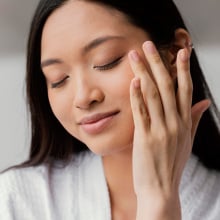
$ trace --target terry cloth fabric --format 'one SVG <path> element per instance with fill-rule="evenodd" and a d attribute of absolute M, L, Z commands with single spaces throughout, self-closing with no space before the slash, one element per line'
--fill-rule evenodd
<path fill-rule="evenodd" d="M 55 166 L 51 169 L 45 164 L 35 167 L 15 169 L 10 170 L 0 175 L 0 219 L 3 220 L 93 220 L 111 220 L 111 216 L 110 201 L 101 158 L 90 152 L 85 152 L 74 157 L 67 166 L 63 167 L 61 162 L 57 162 Z M 210 171 L 202 166 L 195 156 L 192 155 L 189 160 L 185 168 L 180 187 L 180 193 L 182 212 L 182 220 L 220 220 L 220 175 L 218 172 Z"/>

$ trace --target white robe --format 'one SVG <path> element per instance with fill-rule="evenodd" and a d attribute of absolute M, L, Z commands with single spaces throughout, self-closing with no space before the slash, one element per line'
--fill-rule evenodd
<path fill-rule="evenodd" d="M 0 219 L 3 220 L 111 220 L 110 201 L 102 164 L 102 161 L 100 157 L 90 152 L 84 152 L 77 156 L 73 157 L 72 161 L 64 168 L 61 162 L 57 162 L 55 167 L 50 170 L 46 164 L 38 166 L 19 169 L 14 169 L 6 172 L 0 175 Z M 185 168 L 180 187 L 180 193 L 182 212 L 182 220 L 220 220 L 220 173 L 209 171 L 198 162 L 195 156 L 191 156 Z"/>

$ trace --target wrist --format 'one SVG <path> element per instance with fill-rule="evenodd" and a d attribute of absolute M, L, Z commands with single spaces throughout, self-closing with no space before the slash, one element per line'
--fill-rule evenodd
<path fill-rule="evenodd" d="M 144 220 L 148 219 L 155 220 L 181 220 L 181 208 L 180 204 L 179 195 L 178 194 L 174 196 L 175 195 L 166 196 L 154 194 L 151 192 L 152 193 L 148 193 L 148 195 L 144 194 L 137 196 L 137 216 L 136 220 Z"/>

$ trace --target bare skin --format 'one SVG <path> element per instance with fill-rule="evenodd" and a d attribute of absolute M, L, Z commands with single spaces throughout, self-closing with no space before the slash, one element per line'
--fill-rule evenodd
<path fill-rule="evenodd" d="M 91 2 L 70 0 L 50 16 L 45 25 L 42 36 L 41 55 L 42 69 L 48 84 L 48 95 L 51 107 L 56 117 L 69 133 L 83 142 L 95 153 L 102 156 L 105 174 L 110 193 L 112 217 L 113 220 L 147 220 L 177 220 L 181 219 L 178 189 L 183 169 L 190 154 L 193 141 L 197 126 L 202 115 L 209 105 L 209 101 L 205 100 L 191 107 L 192 93 L 192 84 L 189 70 L 190 44 L 190 38 L 187 32 L 182 29 L 176 30 L 175 46 L 182 48 L 177 54 L 172 52 L 172 48 L 163 51 L 164 64 L 147 33 L 129 23 L 123 15 L 118 12 Z M 98 113 L 112 112 L 117 113 L 106 123 L 100 120 L 100 124 L 89 125 L 84 122 Z M 95 39 L 108 36 L 118 36 L 104 41 L 90 51 L 85 53 L 86 45 Z M 174 82 L 177 78 L 178 84 L 177 96 L 174 90 Z M 99 68 L 113 63 L 106 68 Z M 120 62 L 115 62 L 116 57 Z"/>
<path fill-rule="evenodd" d="M 192 92 L 192 84 L 189 69 L 190 48 L 179 51 L 177 58 L 177 76 L 179 88 L 176 96 L 174 89 L 172 79 L 161 59 L 152 42 L 146 42 L 143 46 L 147 61 L 149 62 L 152 72 L 147 72 L 147 69 L 136 51 L 131 51 L 129 55 L 132 68 L 135 73 L 135 77 L 132 81 L 130 90 L 131 96 L 131 103 L 135 125 L 134 140 L 133 150 L 123 154 L 104 158 L 104 163 L 106 170 L 106 174 L 110 189 L 112 205 L 115 210 L 112 214 L 114 219 L 135 219 L 139 220 L 150 219 L 181 219 L 181 211 L 178 191 L 180 180 L 184 166 L 191 152 L 191 149 L 197 126 L 202 115 L 209 105 L 209 101 L 205 100 L 198 103 L 191 108 Z M 133 176 L 133 185 L 129 184 Z M 130 158 L 129 154 L 132 154 L 132 162 Z M 132 167 L 128 165 L 132 163 Z M 126 183 L 126 187 L 122 183 Z M 133 189 L 135 193 L 131 193 Z M 152 80 L 152 73 L 154 80 Z"/>

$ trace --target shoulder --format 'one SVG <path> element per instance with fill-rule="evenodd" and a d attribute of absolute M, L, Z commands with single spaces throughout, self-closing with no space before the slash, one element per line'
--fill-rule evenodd
<path fill-rule="evenodd" d="M 197 158 L 196 156 L 192 155 L 189 160 L 186 166 L 183 174 L 181 183 L 180 188 L 180 194 L 182 206 L 183 218 L 188 220 L 195 219 L 199 219 L 204 220 L 208 219 L 212 220 L 216 220 L 220 219 L 220 172 L 214 170 L 210 170 L 203 165 Z"/>
<path fill-rule="evenodd" d="M 47 184 L 51 184 L 51 180 L 55 178 L 62 178 L 69 174 L 75 175 L 78 169 L 85 169 L 89 164 L 91 168 L 91 165 L 97 162 L 97 156 L 89 152 L 83 152 L 73 156 L 67 165 L 61 161 L 54 161 L 53 165 L 45 163 L 37 166 L 33 166 L 20 168 L 13 168 L 6 171 L 0 174 L 0 190 L 1 194 L 4 193 L 26 190 L 29 188 L 40 187 Z"/>
<path fill-rule="evenodd" d="M 39 192 L 39 194 L 43 194 L 39 189 L 43 182 L 45 182 L 46 166 L 41 165 L 37 167 L 19 168 L 14 168 L 4 172 L 4 173 L 0 174 L 0 219 L 13 219 L 14 214 L 20 218 L 23 211 L 25 214 L 28 209 L 28 205 L 30 205 L 34 199 L 32 196 L 32 192 Z"/>
<path fill-rule="evenodd" d="M 24 189 L 25 186 L 28 185 L 35 180 L 36 182 L 41 181 L 42 181 L 47 173 L 47 169 L 46 165 L 42 165 L 40 166 L 35 167 L 19 168 L 13 168 L 6 171 L 0 174 L 0 185 L 1 195 L 2 193 L 6 194 L 9 192 L 16 192 L 16 191 Z"/>
<path fill-rule="evenodd" d="M 87 169 L 94 169 L 99 162 L 99 157 L 89 152 L 84 152 L 74 156 L 68 164 L 64 166 L 63 162 L 57 160 L 52 167 L 47 164 L 43 164 L 35 167 L 18 168 L 14 168 L 0 174 L 0 219 L 13 219 L 13 215 L 19 216 L 21 220 L 25 214 L 25 219 L 36 219 L 32 218 L 35 212 L 37 220 L 44 217 L 42 216 L 51 216 L 47 219 L 57 219 L 53 216 L 54 214 L 59 215 L 63 215 L 62 210 L 72 209 L 71 204 L 73 204 L 72 200 L 76 200 L 77 196 L 78 183 L 79 175 L 85 175 L 82 173 L 88 173 Z M 63 219 L 67 218 L 66 216 L 61 218 Z M 30 215 L 30 218 L 26 217 Z"/>

